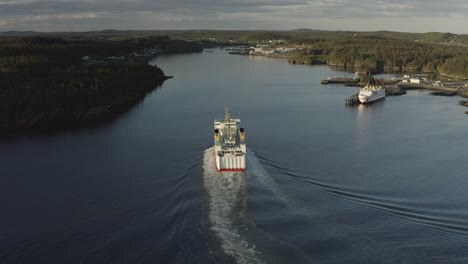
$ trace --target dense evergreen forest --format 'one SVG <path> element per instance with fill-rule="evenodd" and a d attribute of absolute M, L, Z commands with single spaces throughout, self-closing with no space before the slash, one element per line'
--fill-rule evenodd
<path fill-rule="evenodd" d="M 173 40 L 163 36 L 128 37 L 124 36 L 100 37 L 91 39 L 87 36 L 42 36 L 0 37 L 0 133 L 36 129 L 46 129 L 87 124 L 91 121 L 104 119 L 126 110 L 142 99 L 147 93 L 161 85 L 164 80 L 168 78 L 159 67 L 148 65 L 147 60 L 161 53 L 202 51 L 201 45 L 178 40 Z"/>
<path fill-rule="evenodd" d="M 327 40 L 319 40 L 310 42 L 307 48 L 298 49 L 292 52 L 289 61 L 293 63 L 302 63 L 306 64 L 323 63 L 334 66 L 353 68 L 359 71 L 383 72 L 387 70 L 402 72 L 410 71 L 431 72 L 435 72 L 449 77 L 468 78 L 468 48 L 464 47 L 422 43 L 412 41 L 355 37 Z"/>
<path fill-rule="evenodd" d="M 216 39 L 216 41 L 223 42 L 230 41 L 248 43 L 260 43 L 275 39 L 280 39 L 284 40 L 288 43 L 306 44 L 319 39 L 338 39 L 354 37 L 397 40 L 412 41 L 423 43 L 435 43 L 439 44 L 465 46 L 468 45 L 468 35 L 463 35 L 448 33 L 433 32 L 423 33 L 409 33 L 403 32 L 381 31 L 362 32 L 352 31 L 329 31 L 306 29 L 295 29 L 297 30 L 281 31 L 235 30 L 230 31 L 216 30 L 191 30 L 169 31 L 144 31 L 145 34 L 164 34 L 174 38 L 189 40 Z"/>

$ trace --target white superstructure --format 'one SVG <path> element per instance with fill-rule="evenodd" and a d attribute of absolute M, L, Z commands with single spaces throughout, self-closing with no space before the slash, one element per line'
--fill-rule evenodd
<path fill-rule="evenodd" d="M 360 89 L 360 91 L 358 95 L 359 101 L 363 104 L 367 104 L 375 102 L 380 100 L 384 100 L 385 98 L 385 89 L 380 86 L 376 86 L 368 84 L 369 85 L 367 85 Z"/>
<path fill-rule="evenodd" d="M 224 119 L 218 119 L 214 121 L 214 134 L 215 148 L 216 166 L 219 171 L 244 171 L 246 167 L 246 154 L 245 133 L 243 128 L 240 128 L 240 119 L 235 119 L 231 118 L 227 110 Z"/>

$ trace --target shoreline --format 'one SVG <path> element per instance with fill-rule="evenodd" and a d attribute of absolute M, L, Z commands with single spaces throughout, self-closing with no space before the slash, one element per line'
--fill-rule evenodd
<path fill-rule="evenodd" d="M 114 98 L 110 104 L 106 105 L 102 105 L 86 109 L 82 111 L 73 113 L 73 115 L 67 114 L 60 111 L 46 112 L 42 112 L 27 118 L 17 120 L 13 123 L 0 118 L 0 137 L 13 137 L 23 135 L 32 135 L 46 133 L 54 133 L 71 130 L 82 129 L 104 125 L 111 122 L 130 110 L 143 101 L 148 94 L 161 88 L 164 82 L 169 79 L 173 78 L 173 76 L 165 76 L 162 78 L 153 80 L 150 86 L 141 93 L 136 93 L 118 98 Z"/>
<path fill-rule="evenodd" d="M 430 85 L 428 84 L 406 83 L 399 83 L 395 85 L 401 89 L 405 91 L 410 90 L 417 90 L 421 89 L 425 90 L 434 91 L 430 94 L 437 96 L 450 96 L 457 95 L 463 98 L 468 98 L 468 91 L 465 89 L 460 89 L 448 87 Z"/>
<path fill-rule="evenodd" d="M 150 93 L 160 88 L 166 80 L 174 77 L 168 76 L 156 65 L 149 65 L 150 61 L 162 54 L 193 53 L 204 51 L 201 45 L 163 37 L 142 39 L 138 42 L 120 41 L 94 41 L 68 40 L 64 38 L 27 37 L 16 39 L 0 39 L 5 47 L 18 45 L 17 43 L 27 43 L 18 50 L 19 54 L 28 54 L 32 47 L 34 51 L 30 56 L 39 60 L 21 60 L 16 57 L 16 53 L 3 55 L 11 58 L 12 64 L 0 64 L 4 70 L 0 75 L 0 91 L 4 96 L 0 97 L 0 104 L 2 108 L 0 115 L 0 137 L 4 137 L 45 132 L 56 132 L 104 124 L 131 109 L 138 104 Z M 50 45 L 57 45 L 58 48 L 51 49 Z"/>

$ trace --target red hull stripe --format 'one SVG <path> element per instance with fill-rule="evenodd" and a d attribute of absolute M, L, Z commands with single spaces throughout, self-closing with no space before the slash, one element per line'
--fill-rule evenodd
<path fill-rule="evenodd" d="M 365 102 L 361 104 L 371 104 L 375 102 L 381 101 L 385 99 L 385 97 L 381 97 L 383 98 L 380 98 L 376 100 L 369 102 Z"/>
<path fill-rule="evenodd" d="M 241 171 L 245 171 L 245 168 L 241 168 L 243 169 L 216 169 L 220 172 L 230 172 Z"/>

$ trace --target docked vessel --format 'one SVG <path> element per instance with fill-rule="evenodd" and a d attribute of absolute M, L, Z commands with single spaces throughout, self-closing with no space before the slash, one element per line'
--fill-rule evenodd
<path fill-rule="evenodd" d="M 243 128 L 240 128 L 240 119 L 231 118 L 229 112 L 226 110 L 224 119 L 218 119 L 214 120 L 214 132 L 216 167 L 218 171 L 244 171 L 246 168 L 246 154 L 245 133 Z"/>
<path fill-rule="evenodd" d="M 367 85 L 360 89 L 358 96 L 359 101 L 363 104 L 368 104 L 385 99 L 385 93 L 386 95 L 385 89 L 380 86 L 376 86 L 368 84 Z"/>

